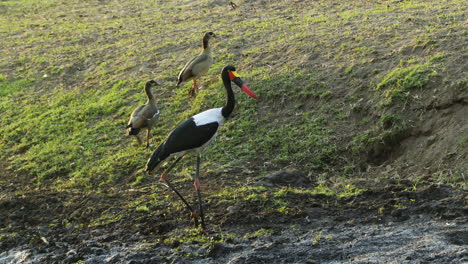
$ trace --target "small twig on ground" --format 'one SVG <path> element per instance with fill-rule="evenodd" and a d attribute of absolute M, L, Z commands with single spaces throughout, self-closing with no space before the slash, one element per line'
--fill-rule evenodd
<path fill-rule="evenodd" d="M 229 5 L 234 9 L 238 8 L 237 7 L 237 3 L 236 5 L 233 1 L 229 1 Z"/>

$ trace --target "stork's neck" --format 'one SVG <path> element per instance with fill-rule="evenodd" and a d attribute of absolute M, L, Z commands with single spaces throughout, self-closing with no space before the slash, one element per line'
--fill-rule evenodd
<path fill-rule="evenodd" d="M 223 71 L 222 75 L 222 79 L 227 93 L 227 100 L 226 104 L 222 109 L 222 113 L 223 117 L 228 118 L 232 112 L 234 108 L 235 104 L 235 99 L 231 84 L 231 82 L 227 71 Z"/>
<path fill-rule="evenodd" d="M 154 104 L 156 103 L 153 93 L 152 95 L 151 86 L 149 85 L 145 85 L 145 92 L 148 99 L 148 103 L 150 104 Z"/>

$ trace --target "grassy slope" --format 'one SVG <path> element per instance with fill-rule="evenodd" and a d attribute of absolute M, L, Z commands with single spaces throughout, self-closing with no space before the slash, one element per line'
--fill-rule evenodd
<path fill-rule="evenodd" d="M 0 59 L 0 156 L 11 172 L 28 177 L 33 183 L 58 187 L 75 186 L 92 188 L 145 181 L 142 168 L 151 152 L 135 146 L 135 142 L 125 137 L 123 128 L 132 109 L 145 100 L 142 91 L 144 81 L 155 78 L 164 83 L 155 93 L 162 111 L 160 127 L 155 128 L 153 141 L 156 145 L 176 123 L 202 110 L 223 105 L 225 94 L 218 76 L 223 65 L 232 64 L 262 100 L 258 104 L 239 92 L 236 113 L 221 131 L 217 140 L 205 154 L 204 170 L 241 184 L 246 176 L 263 175 L 281 168 L 294 167 L 322 178 L 337 179 L 361 173 L 368 166 L 382 165 L 388 158 L 389 147 L 408 137 L 408 128 L 421 112 L 413 109 L 405 111 L 406 104 L 429 106 L 432 98 L 453 89 L 466 93 L 466 65 L 459 53 L 466 53 L 465 1 L 354 1 L 350 4 L 340 1 L 295 1 L 236 1 L 240 8 L 233 10 L 223 1 L 85 1 L 3 1 L 0 5 L 0 24 L 2 55 Z M 188 84 L 182 89 L 175 90 L 174 83 L 178 72 L 187 59 L 199 52 L 200 38 L 208 29 L 220 35 L 214 49 L 216 61 L 204 81 L 206 87 L 192 102 L 187 95 Z M 463 163 L 466 159 L 466 137 L 459 135 L 450 141 L 459 142 L 453 155 L 458 162 L 439 164 L 454 168 L 441 182 L 463 183 Z M 177 171 L 183 176 L 192 173 L 193 159 L 189 157 Z M 431 90 L 437 85 L 443 85 L 439 90 Z"/>

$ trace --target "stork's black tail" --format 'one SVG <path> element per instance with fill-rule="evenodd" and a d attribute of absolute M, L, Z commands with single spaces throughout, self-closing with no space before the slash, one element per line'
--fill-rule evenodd
<path fill-rule="evenodd" d="M 145 167 L 145 171 L 149 174 L 152 174 L 155 169 L 156 171 L 156 169 L 165 158 L 167 158 L 167 155 L 164 155 L 163 150 L 164 146 L 164 142 L 163 144 L 160 144 L 157 149 L 153 152 L 151 156 L 148 160 Z"/>

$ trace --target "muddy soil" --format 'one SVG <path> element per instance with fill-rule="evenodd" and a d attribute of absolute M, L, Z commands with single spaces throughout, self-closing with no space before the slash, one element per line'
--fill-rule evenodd
<path fill-rule="evenodd" d="M 205 243 L 173 240 L 169 243 L 162 241 L 177 230 L 187 228 L 188 220 L 177 221 L 177 215 L 146 215 L 139 212 L 123 212 L 122 200 L 118 194 L 96 194 L 35 192 L 19 195 L 2 195 L 0 202 L 0 234 L 3 238 L 0 247 L 0 263 L 92 263 L 310 263 L 468 263 L 468 220 L 467 193 L 445 185 L 428 185 L 415 188 L 410 185 L 394 184 L 383 188 L 370 188 L 356 196 L 344 198 L 335 198 L 321 194 L 307 197 L 300 194 L 291 194 L 286 199 L 294 205 L 288 215 L 272 212 L 262 213 L 263 204 L 245 201 L 228 210 L 214 200 L 208 202 L 209 225 L 219 228 L 217 233 L 208 235 L 207 240 L 223 242 Z M 120 220 L 107 225 L 98 225 L 86 220 L 107 210 L 118 212 L 123 216 Z M 81 226 L 66 224 L 72 221 L 82 223 Z M 80 210 L 80 206 L 85 204 L 88 209 Z"/>

